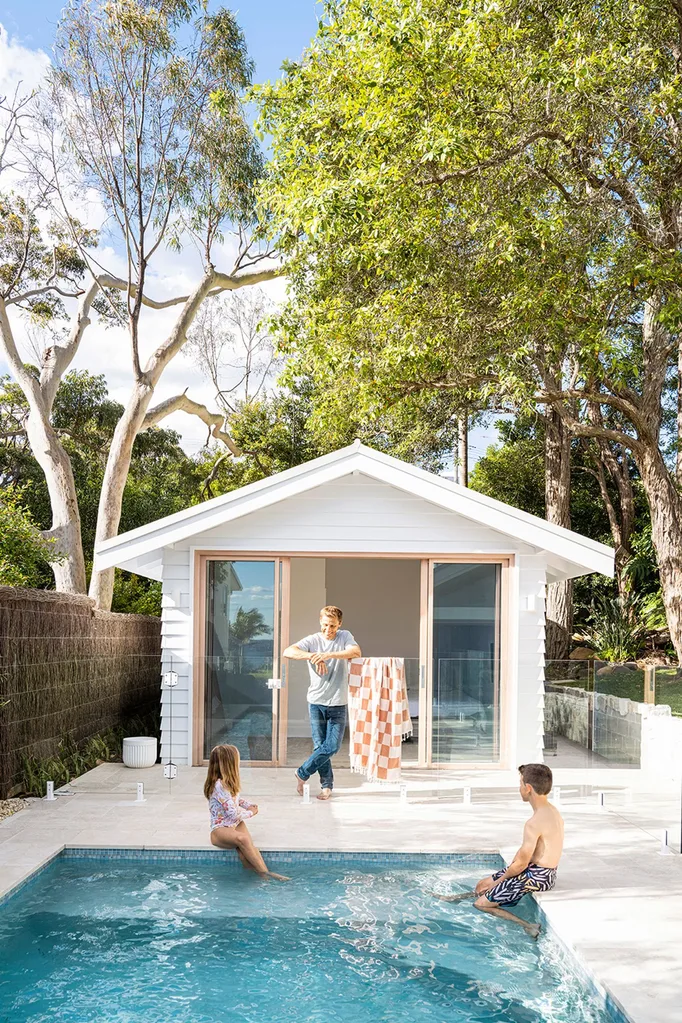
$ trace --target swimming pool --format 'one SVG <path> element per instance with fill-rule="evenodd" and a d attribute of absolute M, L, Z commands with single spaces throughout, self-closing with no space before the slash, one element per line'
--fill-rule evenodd
<path fill-rule="evenodd" d="M 625 1017 L 605 1005 L 571 958 L 549 934 L 534 943 L 523 930 L 475 912 L 469 903 L 447 904 L 435 900 L 428 892 L 461 890 L 500 864 L 498 857 L 347 854 L 268 854 L 272 868 L 292 876 L 290 884 L 267 883 L 243 871 L 228 853 L 101 853 L 67 850 L 0 907 L 0 1022 L 22 1023 L 213 1023 L 228 1019 L 237 1023 L 377 1023 L 622 1023 Z M 527 898 L 517 911 L 529 919 L 537 918 L 537 907 Z"/>

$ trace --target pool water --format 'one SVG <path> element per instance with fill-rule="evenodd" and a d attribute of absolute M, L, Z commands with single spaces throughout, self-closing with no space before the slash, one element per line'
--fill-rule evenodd
<path fill-rule="evenodd" d="M 272 858 L 273 867 L 291 875 L 289 884 L 263 881 L 221 857 L 207 862 L 149 862 L 144 860 L 62 857 L 0 908 L 0 1022 L 5 1023 L 298 1023 L 541 1023 L 610 1023 L 614 1019 L 578 977 L 570 958 L 550 936 L 542 935 L 536 944 L 522 929 L 473 911 L 470 903 L 448 904 L 435 900 L 429 891 L 463 891 L 490 870 L 490 866 L 434 865 L 425 857 L 393 866 L 383 858 L 297 860 Z M 527 898 L 517 911 L 527 920 L 538 918 L 535 904 Z"/>

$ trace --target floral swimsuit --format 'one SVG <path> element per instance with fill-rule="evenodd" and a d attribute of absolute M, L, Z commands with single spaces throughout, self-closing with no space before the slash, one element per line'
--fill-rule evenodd
<path fill-rule="evenodd" d="M 253 804 L 239 796 L 235 798 L 224 786 L 219 779 L 215 785 L 209 800 L 211 831 L 221 827 L 236 827 L 240 822 L 253 816 Z"/>

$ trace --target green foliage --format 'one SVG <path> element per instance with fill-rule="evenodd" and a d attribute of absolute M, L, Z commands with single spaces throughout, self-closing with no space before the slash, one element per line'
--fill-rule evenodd
<path fill-rule="evenodd" d="M 260 192 L 263 211 L 287 258 L 291 289 L 278 331 L 293 373 L 310 372 L 317 384 L 311 426 L 324 436 L 343 429 L 351 414 L 372 422 L 416 395 L 448 394 L 451 414 L 498 408 L 534 415 L 539 406 L 558 406 L 577 434 L 600 437 L 648 467 L 675 448 L 662 433 L 672 422 L 668 403 L 682 313 L 679 267 L 682 259 L 682 175 L 678 158 L 682 100 L 678 53 L 682 14 L 674 3 L 586 2 L 441 4 L 440 0 L 330 0 L 316 38 L 299 62 L 286 64 L 281 81 L 257 89 L 261 129 L 273 137 L 273 156 Z M 537 480 L 517 461 L 511 488 L 527 508 L 538 501 Z M 501 457 L 492 454 L 478 473 L 478 486 L 505 490 Z M 649 501 L 674 502 L 675 489 L 646 480 Z M 655 541 L 669 562 L 675 557 L 660 534 Z M 605 516 L 599 512 L 589 533 L 594 536 Z M 668 519 L 679 521 L 677 506 Z"/>
<path fill-rule="evenodd" d="M 63 736 L 54 755 L 40 756 L 29 754 L 22 756 L 21 781 L 24 794 L 39 797 L 45 796 L 47 781 L 53 781 L 56 788 L 65 784 L 102 763 L 122 760 L 122 739 L 127 736 L 140 735 L 160 736 L 160 723 L 159 710 L 155 709 L 146 716 L 132 716 L 122 724 L 77 742 L 68 734 Z"/>
<path fill-rule="evenodd" d="M 646 631 L 646 627 L 641 617 L 641 608 L 638 601 L 615 598 L 604 598 L 597 602 L 590 618 L 589 626 L 581 638 L 591 646 L 601 660 L 620 663 L 635 659 L 642 646 Z"/>
<path fill-rule="evenodd" d="M 161 617 L 161 583 L 140 577 L 132 573 L 116 570 L 112 606 L 111 610 L 115 612 L 153 615 Z"/>
<path fill-rule="evenodd" d="M 490 446 L 485 454 L 476 464 L 470 475 L 469 484 L 472 489 L 497 499 L 535 515 L 544 516 L 545 504 L 545 491 L 544 451 L 541 437 L 521 438 L 511 444 Z"/>
<path fill-rule="evenodd" d="M 0 294 L 7 300 L 14 300 L 16 296 L 32 292 L 19 304 L 34 322 L 45 325 L 65 314 L 65 308 L 61 294 L 76 293 L 81 286 L 86 270 L 86 264 L 78 249 L 80 245 L 87 249 L 96 243 L 96 234 L 83 228 L 77 221 L 71 221 L 69 234 L 52 222 L 43 229 L 41 221 L 45 206 L 44 199 L 40 194 L 33 202 L 26 196 L 13 193 L 0 193 Z M 52 280 L 56 290 L 45 289 L 45 281 Z"/>
<path fill-rule="evenodd" d="M 0 584 L 14 586 L 35 586 L 41 577 L 41 572 L 46 570 L 49 561 L 58 562 L 63 560 L 63 555 L 58 551 L 56 539 L 46 538 L 41 535 L 26 504 L 26 489 L 6 489 L 0 496 Z"/>

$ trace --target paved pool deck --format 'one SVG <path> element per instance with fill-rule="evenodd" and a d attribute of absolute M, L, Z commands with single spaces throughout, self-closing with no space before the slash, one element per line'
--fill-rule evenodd
<path fill-rule="evenodd" d="M 554 776 L 566 822 L 566 847 L 556 890 L 542 897 L 542 907 L 554 931 L 577 955 L 596 980 L 606 988 L 635 1023 L 668 1023 L 682 1018 L 682 855 L 660 855 L 660 828 L 679 822 L 679 788 L 655 794 L 638 771 L 557 769 Z M 450 773 L 407 772 L 408 803 L 401 802 L 398 787 L 378 787 L 344 769 L 336 772 L 335 798 L 325 804 L 313 798 L 308 806 L 296 795 L 292 769 L 243 769 L 244 793 L 259 803 L 260 811 L 250 829 L 261 850 L 399 851 L 408 852 L 499 852 L 508 857 L 516 850 L 529 809 L 518 796 L 516 775 L 504 772 Z M 161 765 L 140 772 L 113 764 L 103 765 L 74 781 L 54 802 L 31 800 L 28 808 L 0 823 L 0 896 L 9 891 L 65 847 L 209 848 L 206 803 L 202 794 L 205 769 L 180 767 L 172 784 L 163 778 Z M 144 782 L 146 802 L 135 804 L 136 782 Z M 462 788 L 472 786 L 472 804 L 463 803 Z M 605 807 L 599 807 L 598 791 L 605 791 Z"/>

